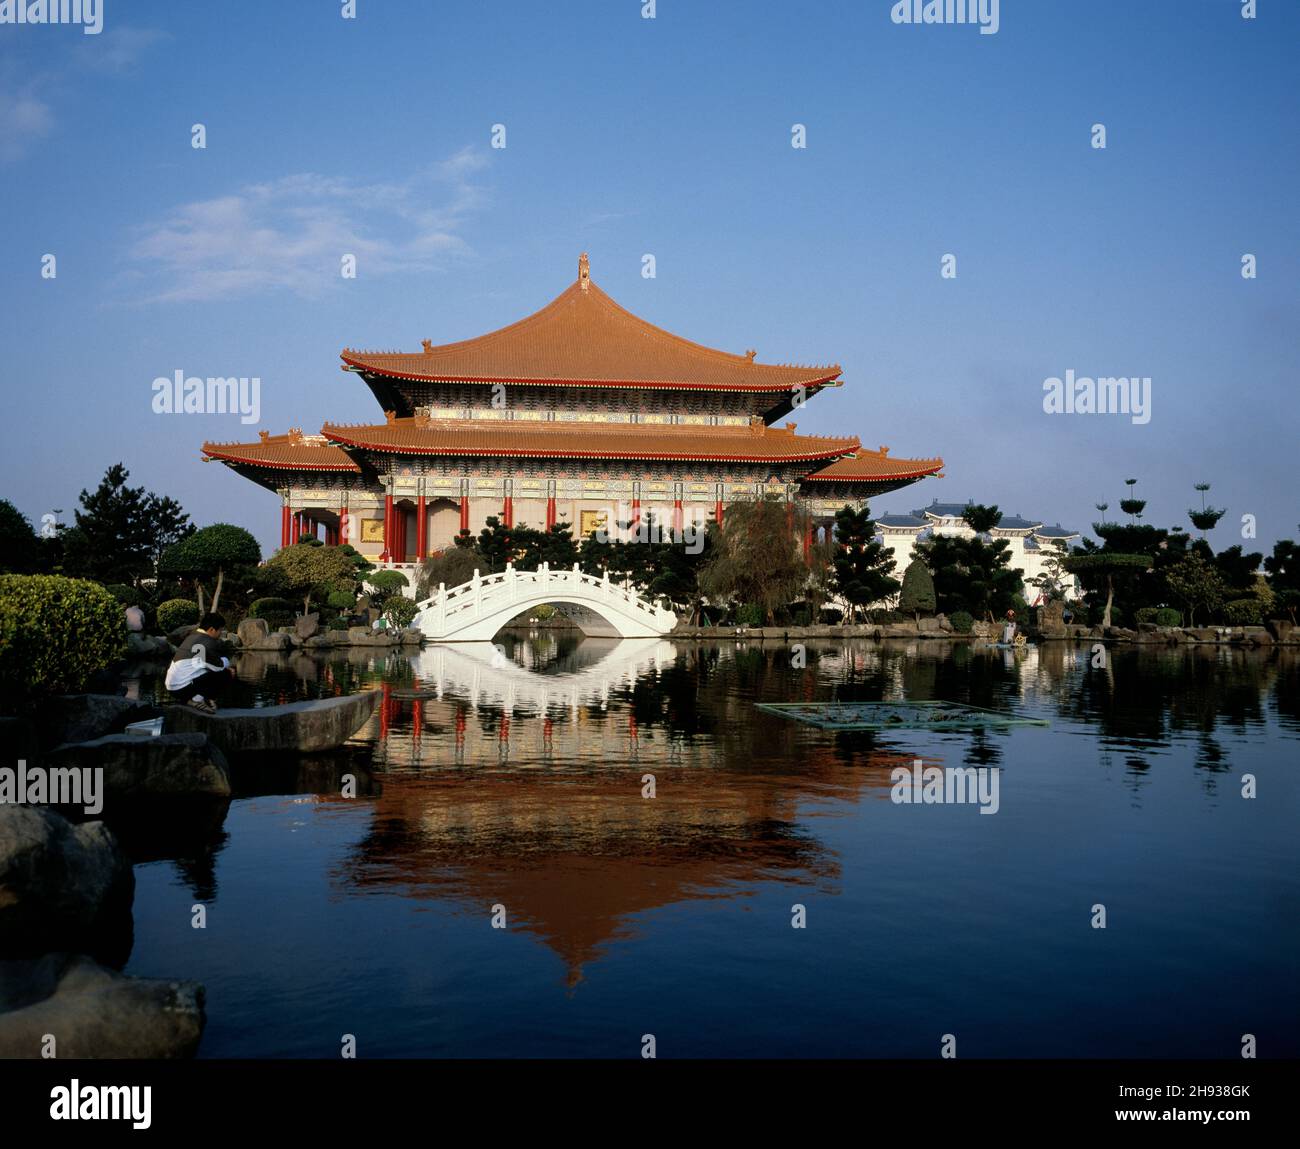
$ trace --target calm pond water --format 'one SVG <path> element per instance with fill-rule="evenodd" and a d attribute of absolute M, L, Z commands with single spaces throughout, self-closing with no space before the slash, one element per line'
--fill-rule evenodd
<path fill-rule="evenodd" d="M 401 655 L 240 659 L 242 701 L 260 704 L 389 684 L 387 704 L 343 751 L 310 759 L 235 763 L 238 797 L 226 807 L 121 827 L 138 864 L 130 974 L 201 979 L 208 989 L 203 1057 L 337 1057 L 342 1034 L 355 1034 L 360 1056 L 639 1056 L 643 1034 L 655 1034 L 658 1056 L 806 1056 L 937 1057 L 942 1034 L 955 1034 L 959 1057 L 1238 1057 L 1242 1034 L 1256 1034 L 1260 1057 L 1298 1056 L 1300 658 L 1289 652 L 1115 650 L 1109 669 L 1093 669 L 1089 649 L 1052 645 L 1023 654 L 958 646 L 808 641 L 805 668 L 785 645 L 586 641 L 540 635 L 494 647 L 433 647 Z M 1050 727 L 978 733 L 832 733 L 754 709 L 754 701 L 954 699 L 1050 720 Z M 919 758 L 928 766 L 996 769 L 999 808 L 892 803 L 891 770 Z M 207 929 L 190 928 L 194 902 L 207 904 Z M 339 796 L 344 773 L 358 777 L 358 797 Z M 1258 798 L 1242 798 L 1244 774 L 1257 779 Z M 1093 929 L 1094 905 L 1105 906 L 1106 929 Z M 492 928 L 493 906 L 504 907 L 506 929 Z M 805 907 L 806 928 L 791 928 L 796 904 Z M 649 773 L 657 796 L 641 797 Z"/>

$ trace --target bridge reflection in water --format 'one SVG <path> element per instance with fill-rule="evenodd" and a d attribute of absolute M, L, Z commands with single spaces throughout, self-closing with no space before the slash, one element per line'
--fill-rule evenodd
<path fill-rule="evenodd" d="M 889 769 L 912 758 L 869 748 L 863 756 L 838 754 L 833 747 L 793 744 L 807 733 L 776 722 L 746 746 L 758 727 L 746 721 L 718 723 L 718 707 L 750 710 L 729 683 L 700 720 L 687 691 L 673 690 L 669 678 L 698 682 L 700 659 L 716 662 L 720 656 L 656 639 L 584 640 L 567 653 L 544 638 L 516 648 L 517 662 L 490 646 L 431 646 L 412 656 L 412 687 L 394 687 L 364 737 L 377 739 L 373 755 L 379 778 L 369 829 L 333 879 L 349 894 L 379 891 L 459 903 L 469 912 L 486 914 L 495 903 L 505 905 L 511 927 L 533 932 L 563 959 L 571 986 L 612 941 L 634 935 L 636 915 L 688 899 L 740 896 L 773 879 L 834 894 L 840 872 L 835 852 L 795 825 L 805 801 L 889 796 Z M 653 775 L 655 797 L 643 797 L 646 775 Z"/>

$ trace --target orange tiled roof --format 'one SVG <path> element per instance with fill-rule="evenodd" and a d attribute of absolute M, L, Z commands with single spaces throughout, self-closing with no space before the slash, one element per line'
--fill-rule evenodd
<path fill-rule="evenodd" d="M 508 326 L 473 339 L 435 346 L 426 340 L 421 353 L 342 351 L 344 369 L 353 368 L 397 379 L 600 386 L 779 392 L 802 386 L 812 388 L 832 383 L 842 373 L 839 366 L 768 365 L 754 362 L 754 351 L 740 356 L 701 345 L 672 334 L 626 311 L 590 280 L 585 255 L 580 260 L 579 279 L 541 310 Z"/>
<path fill-rule="evenodd" d="M 306 439 L 297 429 L 275 437 L 263 431 L 258 443 L 204 443 L 202 451 L 210 458 L 228 462 L 280 469 L 330 470 L 359 472 L 360 468 L 343 450 L 332 444 Z"/>
<path fill-rule="evenodd" d="M 615 459 L 712 460 L 743 462 L 794 462 L 833 459 L 859 448 L 857 437 L 825 437 L 796 435 L 792 424 L 780 429 L 767 427 L 758 419 L 746 427 L 474 420 L 438 420 L 416 417 L 394 419 L 379 425 L 324 424 L 322 435 L 344 446 L 406 454 L 458 456 Z"/>
<path fill-rule="evenodd" d="M 851 456 L 839 459 L 814 473 L 808 475 L 801 481 L 822 480 L 859 481 L 885 481 L 921 478 L 938 473 L 943 467 L 943 459 L 892 459 L 887 457 L 888 449 L 883 447 L 876 451 L 861 449 Z"/>

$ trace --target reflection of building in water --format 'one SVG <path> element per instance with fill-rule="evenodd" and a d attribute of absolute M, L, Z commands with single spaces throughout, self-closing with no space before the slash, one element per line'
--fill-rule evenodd
<path fill-rule="evenodd" d="M 501 657 L 495 648 L 429 647 L 416 656 L 416 688 L 391 691 L 376 733 L 384 739 L 375 756 L 386 764 L 370 830 L 336 877 L 350 891 L 397 888 L 413 897 L 468 901 L 478 913 L 502 903 L 512 926 L 533 932 L 564 959 L 572 985 L 613 940 L 633 934 L 635 915 L 688 899 L 729 897 L 751 892 L 757 882 L 776 880 L 833 890 L 840 869 L 831 849 L 795 828 L 802 802 L 889 796 L 890 770 L 913 756 L 879 752 L 866 741 L 856 755 L 779 720 L 757 719 L 744 699 L 745 719 L 710 732 L 687 733 L 642 696 L 665 693 L 658 679 L 680 665 L 672 644 L 657 639 L 597 645 L 584 641 L 572 672 L 542 676 Z M 654 775 L 654 797 L 643 797 L 647 774 Z"/>

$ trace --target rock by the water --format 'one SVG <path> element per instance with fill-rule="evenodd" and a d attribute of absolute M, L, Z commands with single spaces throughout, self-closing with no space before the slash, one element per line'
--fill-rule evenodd
<path fill-rule="evenodd" d="M 269 634 L 269 625 L 265 619 L 250 617 L 246 617 L 238 623 L 237 636 L 243 646 L 248 647 L 255 646 L 266 639 Z"/>
<path fill-rule="evenodd" d="M 313 613 L 297 616 L 294 626 L 294 633 L 297 638 L 304 641 L 313 637 L 319 632 L 319 613 Z"/>
<path fill-rule="evenodd" d="M 86 694 L 52 696 L 42 701 L 37 712 L 37 720 L 43 744 L 49 747 L 64 742 L 79 742 L 122 731 L 128 723 L 147 717 L 156 712 L 146 703 L 116 695 Z"/>
<path fill-rule="evenodd" d="M 386 630 L 378 630 L 362 627 L 351 627 L 347 632 L 349 644 L 363 646 L 391 646 L 395 644 L 394 632 Z"/>
<path fill-rule="evenodd" d="M 129 908 L 135 885 L 130 862 L 107 827 L 101 822 L 73 824 L 53 810 L 17 804 L 0 804 L 0 953 L 36 953 L 55 948 L 86 948 L 86 943 L 114 923 L 114 919 Z"/>
<path fill-rule="evenodd" d="M 337 747 L 359 730 L 372 715 L 381 691 L 374 690 L 363 693 L 262 708 L 242 709 L 223 708 L 213 715 L 204 714 L 190 707 L 172 706 L 164 710 L 164 730 L 202 732 L 228 756 L 248 752 L 309 753 Z"/>
<path fill-rule="evenodd" d="M 133 632 L 127 632 L 127 652 L 130 657 L 137 657 L 170 658 L 174 652 L 174 648 L 168 640 L 161 636 L 151 636 Z"/>
<path fill-rule="evenodd" d="M 127 977 L 78 954 L 51 953 L 35 959 L 0 962 L 0 1058 L 37 1058 L 48 1055 L 46 1034 L 55 1037 L 54 1055 L 61 1059 L 169 1059 L 193 1057 L 205 1024 L 204 987 L 198 982 Z"/>
<path fill-rule="evenodd" d="M 61 746 L 50 752 L 45 759 L 47 767 L 103 768 L 104 790 L 108 800 L 136 797 L 228 797 L 231 793 L 228 765 L 222 752 L 201 733 L 164 733 L 153 737 L 119 734 Z"/>

